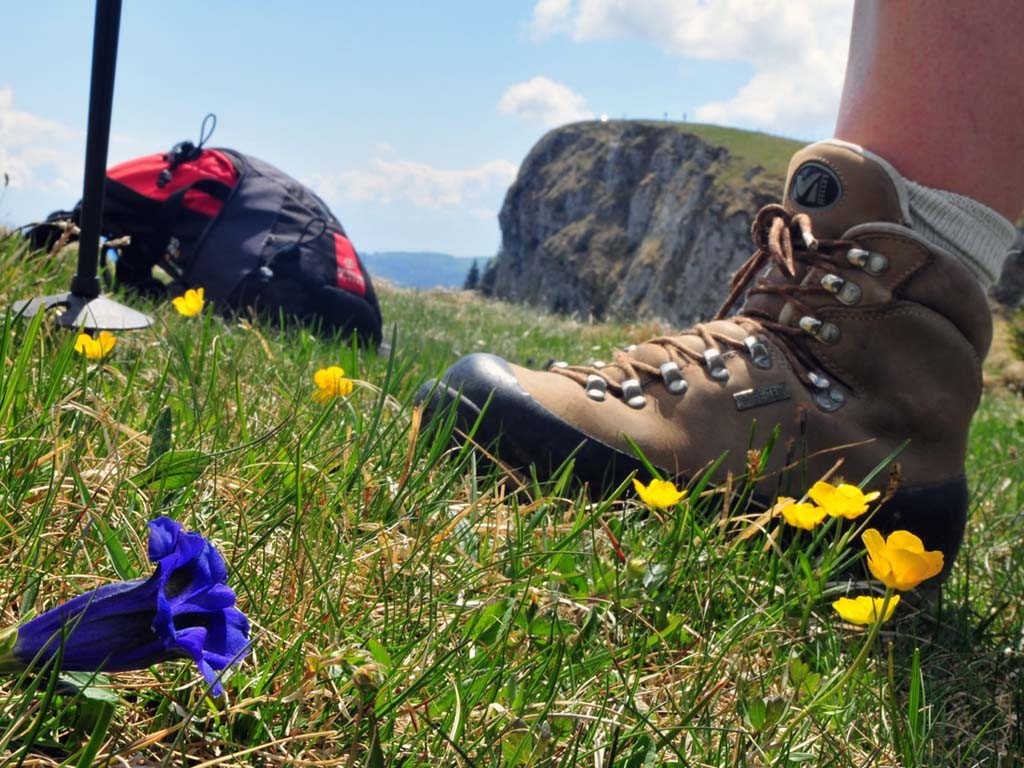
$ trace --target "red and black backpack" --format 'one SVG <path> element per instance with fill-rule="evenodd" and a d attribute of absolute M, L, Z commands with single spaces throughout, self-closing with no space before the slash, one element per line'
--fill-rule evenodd
<path fill-rule="evenodd" d="M 203 287 L 205 298 L 226 314 L 252 311 L 307 323 L 326 333 L 355 333 L 363 343 L 380 343 L 382 324 L 380 310 L 370 277 L 338 219 L 312 190 L 266 162 L 230 149 L 207 149 L 187 141 L 177 144 L 169 153 L 144 156 L 108 168 L 104 196 L 103 235 L 113 241 L 130 235 L 130 242 L 114 252 L 116 283 L 150 295 L 175 295 L 185 289 Z M 156 265 L 172 278 L 171 286 L 153 276 Z"/>

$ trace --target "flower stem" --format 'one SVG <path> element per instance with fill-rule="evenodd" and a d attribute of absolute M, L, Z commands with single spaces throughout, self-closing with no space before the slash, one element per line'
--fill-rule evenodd
<path fill-rule="evenodd" d="M 848 684 L 859 667 L 863 664 L 872 648 L 879 634 L 887 612 L 889 603 L 894 594 L 893 588 L 887 588 L 881 608 L 876 615 L 875 621 L 871 626 L 864 644 L 857 656 L 840 678 L 830 685 L 817 693 L 787 728 L 787 732 L 792 732 L 813 710 L 836 692 Z"/>

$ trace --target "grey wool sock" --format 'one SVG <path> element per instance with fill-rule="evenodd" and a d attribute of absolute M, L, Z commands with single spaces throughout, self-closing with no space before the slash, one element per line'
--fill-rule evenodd
<path fill-rule="evenodd" d="M 826 142 L 852 149 L 876 162 L 886 170 L 896 188 L 905 220 L 915 232 L 932 245 L 951 254 L 967 267 L 987 291 L 998 281 L 1009 252 L 1017 237 L 1017 228 L 997 212 L 975 200 L 953 192 L 927 187 L 904 177 L 884 158 L 858 145 L 838 139 L 830 139 Z"/>
<path fill-rule="evenodd" d="M 927 241 L 950 252 L 969 268 L 987 290 L 998 281 L 1009 251 L 1018 235 L 1013 224 L 988 207 L 970 198 L 951 192 L 926 187 L 910 180 L 905 180 L 912 227 Z"/>

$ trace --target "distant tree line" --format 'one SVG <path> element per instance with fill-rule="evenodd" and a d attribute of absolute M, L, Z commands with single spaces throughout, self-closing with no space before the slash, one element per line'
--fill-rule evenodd
<path fill-rule="evenodd" d="M 495 275 L 496 258 L 485 259 L 484 267 L 482 271 L 477 260 L 474 259 L 468 271 L 463 284 L 463 290 L 469 290 L 478 291 L 485 296 L 490 296 L 492 293 Z"/>
<path fill-rule="evenodd" d="M 477 290 L 480 282 L 480 270 L 478 265 L 478 261 L 474 259 L 469 269 L 463 284 L 463 290 Z"/>

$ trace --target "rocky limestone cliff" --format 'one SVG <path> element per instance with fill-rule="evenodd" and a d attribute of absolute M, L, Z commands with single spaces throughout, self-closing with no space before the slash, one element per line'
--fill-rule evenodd
<path fill-rule="evenodd" d="M 743 134 L 783 145 L 783 152 L 774 154 L 774 168 L 739 161 L 724 144 L 706 140 L 687 124 L 611 121 L 576 123 L 546 134 L 525 159 L 501 209 L 502 248 L 484 276 L 485 289 L 497 297 L 536 305 L 558 312 L 598 318 L 659 319 L 683 326 L 713 314 L 725 294 L 730 275 L 752 252 L 749 234 L 752 214 L 765 204 L 777 200 L 784 180 L 785 158 L 799 146 L 796 142 L 727 130 L 726 140 Z"/>
<path fill-rule="evenodd" d="M 660 320 L 680 327 L 711 318 L 725 296 L 730 276 L 754 250 L 749 233 L 753 214 L 764 204 L 780 201 L 788 159 L 802 144 L 789 140 L 741 130 L 689 124 L 631 121 L 574 123 L 551 131 L 530 151 L 506 197 L 499 218 L 502 231 L 502 248 L 485 273 L 481 287 L 489 295 L 587 319 Z"/>

